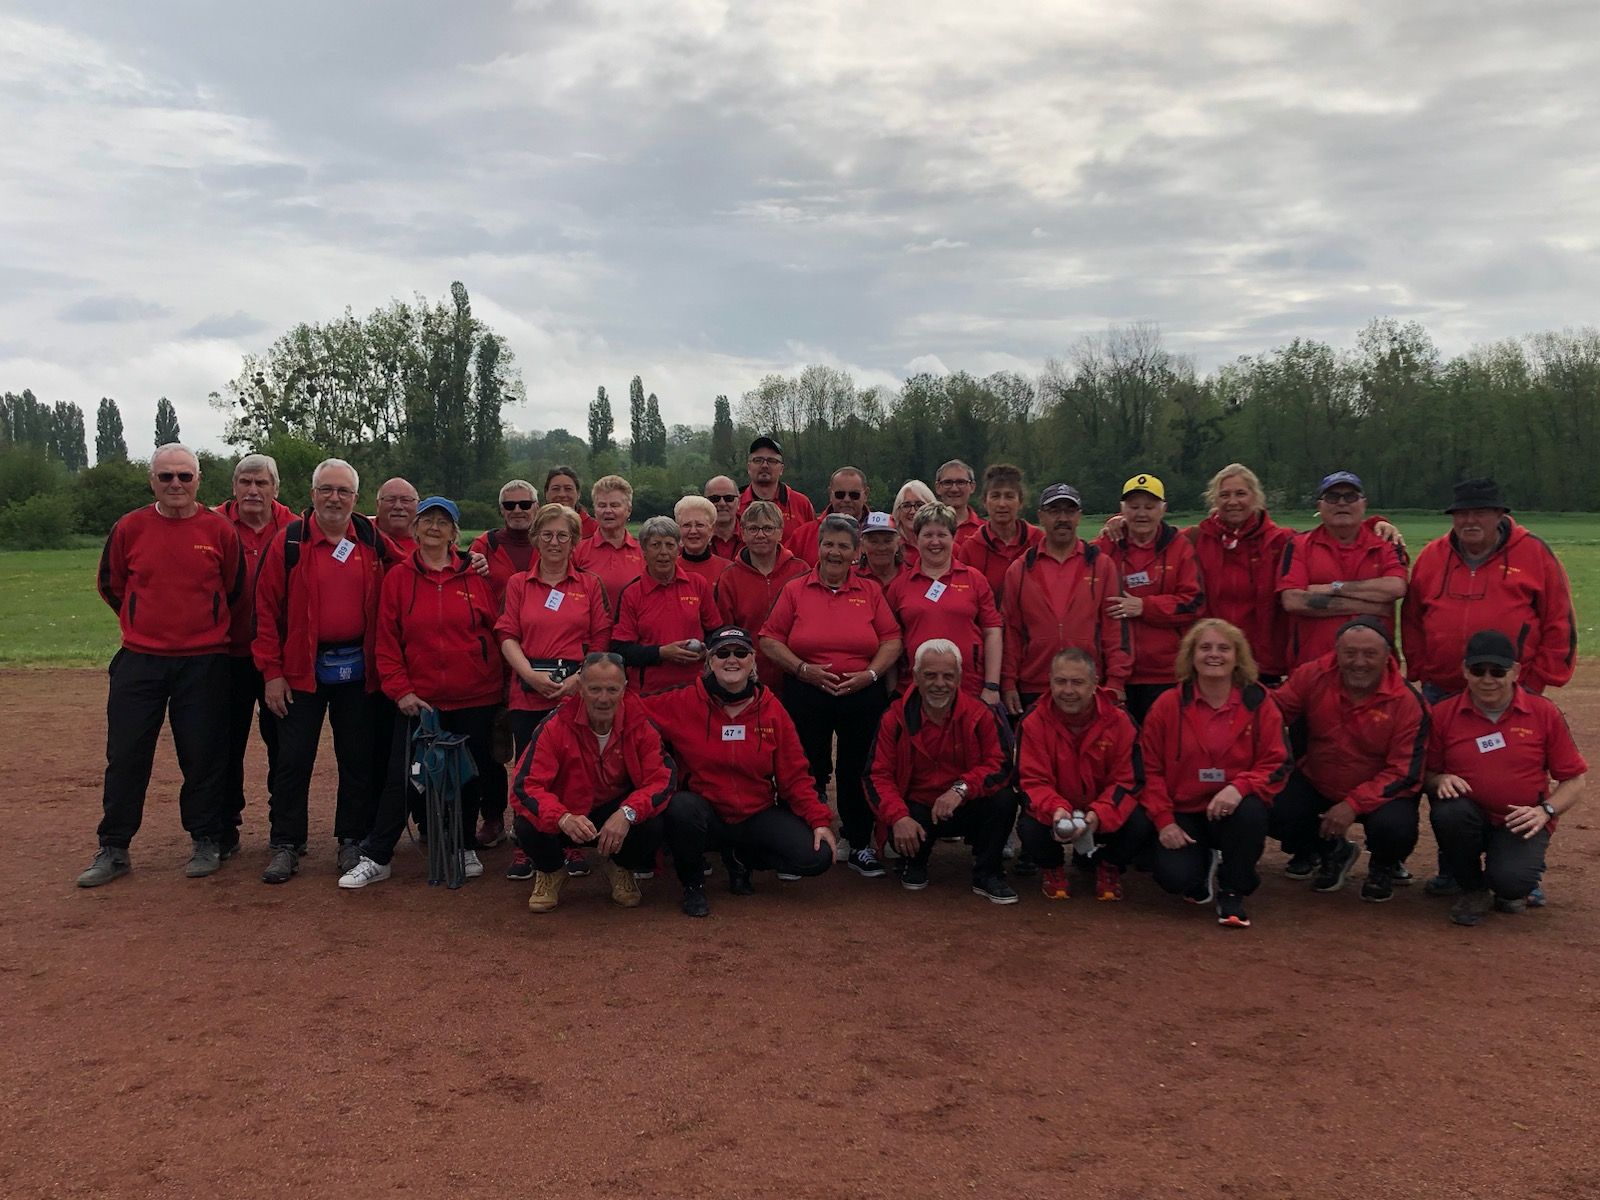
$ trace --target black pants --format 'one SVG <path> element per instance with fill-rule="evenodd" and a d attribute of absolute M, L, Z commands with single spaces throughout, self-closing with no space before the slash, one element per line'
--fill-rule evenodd
<path fill-rule="evenodd" d="M 294 691 L 286 716 L 278 720 L 279 760 L 270 802 L 271 846 L 304 847 L 308 837 L 308 797 L 325 715 L 331 724 L 338 771 L 334 832 L 339 841 L 359 840 L 371 830 L 374 812 L 373 749 L 376 697 L 367 693 L 363 681 L 320 686 L 313 692 Z"/>
<path fill-rule="evenodd" d="M 927 835 L 913 861 L 926 866 L 938 840 L 950 837 L 961 837 L 973 850 L 973 875 L 1003 875 L 1003 849 L 1018 815 L 1019 799 L 1014 789 L 1006 787 L 988 797 L 973 797 L 958 807 L 947 822 L 935 824 L 931 805 L 907 801 L 907 809 Z"/>
<path fill-rule="evenodd" d="M 1040 822 L 1027 812 L 1023 812 L 1017 822 L 1017 831 L 1024 856 L 1042 868 L 1057 868 L 1065 865 L 1070 844 L 1063 844 L 1055 839 L 1051 826 Z M 1134 845 L 1126 835 L 1127 824 L 1108 836 L 1097 832 L 1095 838 L 1098 849 L 1093 862 L 1106 861 L 1120 867 L 1127 867 L 1140 847 Z M 1133 853 L 1125 853 L 1131 846 Z"/>
<path fill-rule="evenodd" d="M 506 766 L 513 761 L 513 740 L 508 708 L 502 703 L 495 706 L 492 726 L 491 751 L 494 761 L 501 766 L 500 777 L 503 785 L 507 778 Z M 505 822 L 508 803 L 508 789 L 504 785 L 497 792 L 487 786 L 480 794 L 480 815 L 484 820 Z"/>
<path fill-rule="evenodd" d="M 1153 874 L 1158 884 L 1170 894 L 1196 896 L 1204 894 L 1213 850 L 1222 853 L 1216 884 L 1221 891 L 1251 895 L 1261 883 L 1256 867 L 1264 850 L 1269 820 L 1267 806 L 1258 798 L 1250 795 L 1228 816 L 1213 822 L 1203 813 L 1175 813 L 1176 822 L 1195 842 L 1180 849 L 1170 850 L 1155 844 Z M 1122 865 L 1133 860 L 1144 846 L 1157 841 L 1158 833 L 1144 808 L 1136 809 L 1123 829 L 1114 861 Z"/>
<path fill-rule="evenodd" d="M 108 671 L 107 727 L 102 819 L 97 830 L 100 846 L 126 849 L 140 827 L 162 721 L 169 720 L 183 781 L 179 795 L 180 818 L 184 829 L 195 839 L 216 839 L 221 835 L 225 757 L 216 751 L 225 736 L 229 688 L 228 655 L 158 656 L 122 649 L 113 656 Z"/>
<path fill-rule="evenodd" d="M 704 873 L 706 851 L 736 851 L 742 863 L 751 870 L 774 870 L 807 877 L 822 875 L 834 864 L 834 854 L 826 844 L 816 848 L 814 832 L 803 819 L 787 808 L 775 805 L 739 822 L 729 822 L 719 815 L 709 801 L 693 792 L 681 791 L 673 796 L 666 813 L 666 834 L 680 882 L 686 886 L 702 884 Z"/>
<path fill-rule="evenodd" d="M 1545 828 L 1529 839 L 1492 824 L 1483 809 L 1469 797 L 1432 802 L 1429 811 L 1443 869 L 1468 892 L 1487 887 L 1504 900 L 1526 897 L 1541 882 L 1551 833 Z"/>
<path fill-rule="evenodd" d="M 256 726 L 266 747 L 268 768 L 266 785 L 269 796 L 273 788 L 278 748 L 278 728 L 264 701 L 264 681 L 249 655 L 229 657 L 230 693 L 228 712 L 228 756 L 223 789 L 222 831 L 224 835 L 242 826 L 242 814 L 246 805 L 245 780 L 245 762 L 252 726 Z"/>
<path fill-rule="evenodd" d="M 580 844 L 561 832 L 547 833 L 536 828 L 519 813 L 513 821 L 518 845 L 533 863 L 536 870 L 545 873 L 552 873 L 563 868 L 566 850 L 580 845 L 595 846 L 597 839 Z M 646 871 L 654 868 L 656 855 L 663 837 L 662 820 L 651 818 L 631 825 L 621 847 L 610 857 L 617 865 L 631 871 Z M 622 802 L 621 798 L 596 807 L 586 814 L 597 830 L 618 810 Z"/>
<path fill-rule="evenodd" d="M 812 775 L 820 789 L 825 789 L 832 775 L 836 778 L 837 808 L 843 834 L 854 851 L 872 846 L 874 817 L 865 799 L 864 782 L 870 748 L 881 717 L 889 702 L 886 686 L 882 680 L 848 696 L 836 697 L 792 676 L 785 680 L 782 702 L 793 719 Z M 833 737 L 838 736 L 837 771 L 833 771 Z"/>
<path fill-rule="evenodd" d="M 513 743 L 513 766 L 519 764 L 527 747 L 539 725 L 555 710 L 551 709 L 541 711 L 511 710 L 508 717 Z"/>
<path fill-rule="evenodd" d="M 1336 801 L 1320 794 L 1299 771 L 1295 771 L 1274 803 L 1269 820 L 1269 832 L 1289 855 L 1315 854 L 1321 857 L 1337 848 L 1338 840 L 1319 837 L 1318 829 L 1322 816 Z M 1418 838 L 1421 800 L 1416 797 L 1394 798 L 1372 812 L 1357 817 L 1365 832 L 1366 845 L 1375 863 L 1391 867 L 1400 864 L 1415 848 Z"/>
<path fill-rule="evenodd" d="M 397 843 L 404 832 L 413 797 L 423 797 L 425 822 L 425 796 L 410 784 L 410 738 L 415 723 L 400 715 L 393 723 L 386 777 L 372 827 L 362 841 L 362 853 L 377 863 L 390 863 Z M 479 775 L 464 785 L 459 809 L 461 845 L 468 850 L 474 849 L 473 836 L 481 791 L 498 789 L 500 796 L 505 796 L 505 773 L 503 765 L 493 759 L 492 734 L 495 706 L 452 710 L 437 710 L 442 731 L 467 735 L 467 746 Z"/>
<path fill-rule="evenodd" d="M 1163 693 L 1175 687 L 1176 683 L 1142 684 L 1130 684 L 1125 685 L 1125 706 L 1130 716 L 1136 724 L 1142 725 L 1143 720 L 1156 699 Z"/>

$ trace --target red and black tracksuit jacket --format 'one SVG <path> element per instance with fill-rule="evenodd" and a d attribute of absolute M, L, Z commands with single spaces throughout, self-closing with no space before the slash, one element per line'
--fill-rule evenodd
<path fill-rule="evenodd" d="M 1130 538 L 1100 537 L 1095 544 L 1113 565 L 1122 591 L 1143 601 L 1142 615 L 1122 622 L 1132 658 L 1130 684 L 1169 684 L 1174 681 L 1177 650 L 1185 632 L 1194 624 L 1205 605 L 1205 592 L 1194 548 L 1173 526 L 1163 521 L 1153 542 L 1146 546 L 1135 545 Z"/>
<path fill-rule="evenodd" d="M 929 806 L 958 780 L 966 782 L 971 800 L 991 795 L 1011 781 L 1011 738 L 1003 717 L 992 706 L 959 690 L 947 720 L 941 724 L 926 720 L 920 691 L 912 689 L 886 709 L 872 743 L 864 792 L 880 828 L 886 829 L 909 814 L 908 802 Z"/>
<path fill-rule="evenodd" d="M 1046 827 L 1052 823 L 1057 809 L 1095 813 L 1101 833 L 1112 834 L 1122 827 L 1137 805 L 1144 783 L 1144 767 L 1136 727 L 1108 688 L 1098 688 L 1087 724 L 1080 730 L 1073 729 L 1048 696 L 1040 698 L 1020 721 L 1017 737 L 1018 779 L 1028 814 Z"/>
<path fill-rule="evenodd" d="M 657 729 L 651 724 L 638 697 L 626 695 L 616 714 L 604 751 L 589 724 L 583 696 L 569 696 L 537 727 L 516 769 L 511 798 L 513 811 L 542 833 L 557 833 L 560 819 L 569 813 L 585 817 L 597 808 L 620 800 L 636 810 L 640 821 L 660 815 L 678 787 L 677 771 Z"/>
<path fill-rule="evenodd" d="M 1281 676 L 1286 670 L 1285 651 L 1287 617 L 1278 598 L 1277 585 L 1283 550 L 1295 531 L 1275 524 L 1264 510 L 1236 530 L 1225 525 L 1215 513 L 1182 531 L 1194 548 L 1205 589 L 1204 615 L 1228 621 L 1244 632 L 1260 670 L 1265 675 Z"/>
<path fill-rule="evenodd" d="M 1002 689 L 1037 695 L 1047 692 L 1051 660 L 1057 652 L 1072 646 L 1095 655 L 1101 682 L 1119 692 L 1127 683 L 1131 668 L 1131 637 L 1126 624 L 1108 615 L 1107 601 L 1120 593 L 1115 564 L 1092 544 L 1079 541 L 1063 564 L 1047 554 L 1042 544 L 1030 549 L 1007 569 L 1004 588 L 1003 619 Z"/>
<path fill-rule="evenodd" d="M 1253 795 L 1269 806 L 1282 789 L 1290 771 L 1291 753 L 1281 713 L 1265 688 L 1256 683 L 1237 690 L 1230 734 L 1221 750 L 1208 749 L 1204 723 L 1213 715 L 1209 704 L 1196 696 L 1191 682 L 1161 694 L 1146 715 L 1141 731 L 1141 746 L 1147 778 L 1139 800 L 1158 830 L 1174 823 L 1174 812 L 1203 813 L 1214 795 L 1231 783 L 1245 799 Z M 1202 778 L 1202 771 L 1208 776 L 1220 772 L 1219 778 Z"/>
<path fill-rule="evenodd" d="M 240 540 L 245 562 L 246 586 L 239 603 L 233 606 L 229 654 L 238 657 L 250 656 L 254 627 L 254 593 L 255 581 L 264 552 L 278 532 L 294 519 L 293 509 L 272 500 L 268 523 L 259 531 L 253 530 L 238 516 L 237 501 L 229 500 L 215 510 L 230 520 Z"/>
<path fill-rule="evenodd" d="M 499 609 L 490 581 L 472 570 L 467 552 L 453 551 L 449 567 L 437 570 L 427 567 L 415 552 L 390 569 L 382 582 L 375 656 L 382 690 L 393 701 L 412 693 L 436 708 L 452 710 L 496 705 L 503 699 L 503 662 L 493 630 Z"/>

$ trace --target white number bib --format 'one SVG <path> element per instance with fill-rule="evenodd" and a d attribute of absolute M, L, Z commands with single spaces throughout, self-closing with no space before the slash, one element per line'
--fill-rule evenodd
<path fill-rule="evenodd" d="M 1218 768 L 1201 768 L 1198 772 L 1199 781 L 1203 783 L 1224 783 L 1226 778 L 1225 770 Z"/>
<path fill-rule="evenodd" d="M 1506 747 L 1506 742 L 1502 733 L 1496 732 L 1475 739 L 1480 753 L 1487 753 Z"/>
<path fill-rule="evenodd" d="M 946 590 L 946 585 L 941 581 L 935 580 L 928 588 L 925 594 L 926 598 L 931 602 L 937 603 Z"/>
<path fill-rule="evenodd" d="M 1126 575 L 1124 581 L 1126 588 L 1146 586 L 1152 582 L 1148 571 L 1140 571 Z"/>
<path fill-rule="evenodd" d="M 556 589 L 552 589 L 544 603 L 545 608 L 553 612 L 559 610 L 564 600 L 565 596 L 564 592 Z"/>
<path fill-rule="evenodd" d="M 728 725 L 722 727 L 722 742 L 742 742 L 746 740 L 746 725 Z"/>
<path fill-rule="evenodd" d="M 337 545 L 332 553 L 332 558 L 341 564 L 347 561 L 356 548 L 356 543 L 347 538 L 343 538 Z"/>

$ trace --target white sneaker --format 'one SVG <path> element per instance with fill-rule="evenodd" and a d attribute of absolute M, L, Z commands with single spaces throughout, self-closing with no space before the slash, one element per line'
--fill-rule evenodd
<path fill-rule="evenodd" d="M 366 886 L 370 883 L 384 881 L 391 877 L 391 868 L 389 864 L 380 864 L 363 855 L 351 870 L 339 878 L 338 886 L 343 889 L 358 889 Z"/>
<path fill-rule="evenodd" d="M 465 877 L 469 879 L 478 878 L 484 874 L 484 866 L 475 851 L 465 851 L 463 855 L 465 873 Z"/>

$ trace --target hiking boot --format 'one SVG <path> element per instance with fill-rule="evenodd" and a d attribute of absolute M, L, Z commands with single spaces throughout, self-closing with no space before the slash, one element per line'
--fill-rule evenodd
<path fill-rule="evenodd" d="M 972 891 L 995 904 L 1006 905 L 1018 903 L 1018 895 L 1008 884 L 1002 874 L 983 873 L 972 876 Z"/>
<path fill-rule="evenodd" d="M 475 835 L 475 841 L 478 847 L 486 849 L 495 847 L 501 843 L 505 837 L 504 822 L 498 819 L 484 818 L 480 823 Z"/>
<path fill-rule="evenodd" d="M 1394 868 L 1385 864 L 1371 863 L 1359 897 L 1364 901 L 1375 903 L 1386 902 L 1392 898 L 1394 883 L 1393 872 Z"/>
<path fill-rule="evenodd" d="M 352 839 L 341 839 L 339 843 L 336 862 L 337 869 L 341 876 L 354 869 L 362 857 L 361 849 L 359 841 Z"/>
<path fill-rule="evenodd" d="M 1461 894 L 1462 889 L 1459 883 L 1451 876 L 1441 872 L 1428 879 L 1424 885 L 1424 890 L 1427 895 L 1434 896 L 1452 896 Z"/>
<path fill-rule="evenodd" d="M 1322 856 L 1312 886 L 1314 892 L 1329 893 L 1341 890 L 1345 884 L 1350 871 L 1360 856 L 1360 846 L 1348 839 L 1343 839 L 1335 848 Z"/>
<path fill-rule="evenodd" d="M 683 889 L 681 904 L 681 910 L 686 916 L 699 918 L 708 916 L 710 910 L 704 887 L 700 885 L 685 885 Z"/>
<path fill-rule="evenodd" d="M 900 878 L 903 889 L 915 891 L 925 889 L 929 882 L 929 870 L 926 862 L 908 858 L 902 861 L 900 872 Z"/>
<path fill-rule="evenodd" d="M 1462 890 L 1450 909 L 1449 918 L 1455 924 L 1471 927 L 1480 923 L 1481 919 L 1491 911 L 1494 901 L 1492 893 L 1485 887 L 1469 891 Z"/>
<path fill-rule="evenodd" d="M 221 868 L 221 854 L 218 842 L 209 838 L 194 839 L 192 854 L 185 867 L 185 875 L 189 878 L 201 878 L 213 874 Z"/>
<path fill-rule="evenodd" d="M 528 902 L 528 907 L 531 912 L 541 913 L 550 911 L 557 907 L 561 890 L 567 878 L 567 874 L 561 871 L 549 872 L 537 871 L 534 876 L 534 887 Z"/>
<path fill-rule="evenodd" d="M 1242 896 L 1233 892 L 1223 892 L 1218 895 L 1216 902 L 1217 921 L 1220 926 L 1232 928 L 1250 928 L 1251 922 L 1244 909 Z"/>
<path fill-rule="evenodd" d="M 1054 901 L 1063 901 L 1070 898 L 1070 883 L 1065 865 L 1057 867 L 1045 867 L 1040 872 L 1041 892 L 1046 899 Z"/>
<path fill-rule="evenodd" d="M 100 886 L 128 873 L 132 869 L 128 849 L 102 846 L 98 851 L 90 866 L 77 877 L 76 883 L 78 887 L 87 888 Z"/>
<path fill-rule="evenodd" d="M 369 884 L 386 880 L 390 878 L 392 871 L 390 864 L 381 864 L 363 855 L 352 869 L 341 876 L 338 881 L 338 887 L 346 890 L 363 888 Z"/>
<path fill-rule="evenodd" d="M 610 884 L 612 901 L 620 907 L 631 908 L 639 906 L 642 899 L 642 894 L 631 870 L 621 867 L 609 857 L 602 857 L 601 864 Z"/>
<path fill-rule="evenodd" d="M 750 869 L 740 860 L 734 852 L 730 851 L 723 855 L 723 860 L 728 879 L 728 891 L 734 895 L 752 895 L 754 891 Z"/>
<path fill-rule="evenodd" d="M 1319 860 L 1317 854 L 1304 852 L 1293 855 L 1284 868 L 1284 873 L 1289 879 L 1302 880 L 1310 879 L 1316 872 Z"/>
<path fill-rule="evenodd" d="M 262 876 L 262 882 L 269 884 L 281 884 L 287 882 L 298 870 L 298 856 L 292 847 L 284 846 L 272 846 L 269 863 Z"/>
<path fill-rule="evenodd" d="M 512 860 L 505 873 L 505 878 L 512 880 L 526 880 L 533 877 L 534 869 L 531 859 L 519 848 L 514 853 Z"/>
<path fill-rule="evenodd" d="M 852 850 L 846 860 L 847 866 L 865 878 L 876 878 L 885 876 L 886 871 L 880 859 L 871 847 Z"/>
<path fill-rule="evenodd" d="M 575 848 L 567 848 L 564 852 L 564 864 L 566 874 L 572 878 L 579 878 L 587 876 L 590 872 L 590 866 L 583 852 Z"/>
<path fill-rule="evenodd" d="M 1114 902 L 1123 900 L 1122 872 L 1120 868 L 1108 862 L 1102 862 L 1097 865 L 1096 878 L 1096 900 Z"/>
<path fill-rule="evenodd" d="M 1524 912 L 1528 906 L 1528 899 L 1523 897 L 1506 898 L 1497 896 L 1494 901 L 1494 912 L 1506 914 L 1518 914 Z"/>

